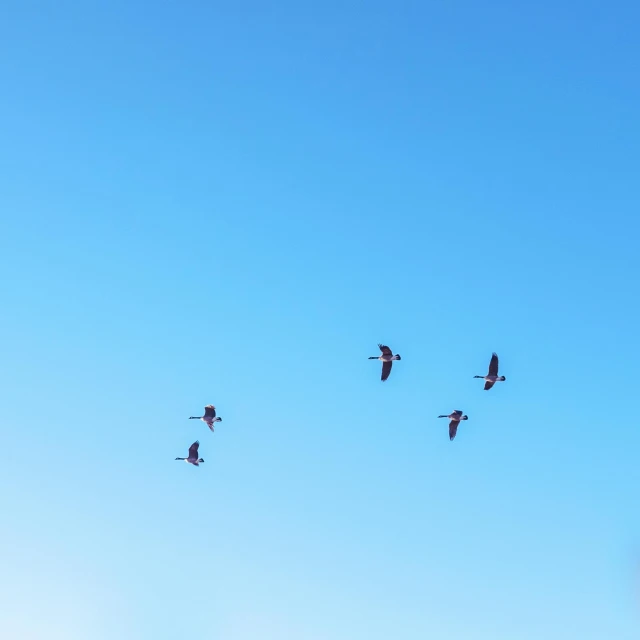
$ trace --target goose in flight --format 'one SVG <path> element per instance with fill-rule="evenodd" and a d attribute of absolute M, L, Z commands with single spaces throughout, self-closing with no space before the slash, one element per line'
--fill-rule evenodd
<path fill-rule="evenodd" d="M 193 416 L 188 419 L 198 419 L 204 421 L 208 426 L 213 433 L 214 429 L 213 424 L 216 422 L 220 422 L 223 420 L 219 417 L 216 417 L 216 411 L 214 405 L 205 405 L 205 411 L 204 415 L 200 417 L 196 416 Z"/>
<path fill-rule="evenodd" d="M 382 361 L 382 369 L 381 380 L 386 381 L 390 374 L 392 367 L 392 360 L 401 360 L 401 356 L 399 354 L 393 355 L 391 349 L 387 346 L 381 344 L 377 344 L 382 354 L 379 356 L 372 356 L 367 359 L 376 359 Z"/>
<path fill-rule="evenodd" d="M 180 457 L 176 457 L 175 460 L 183 460 L 186 462 L 195 466 L 199 466 L 200 463 L 204 463 L 204 459 L 198 457 L 199 442 L 197 441 L 190 446 L 189 450 L 189 454 L 187 458 Z"/>
<path fill-rule="evenodd" d="M 504 381 L 506 380 L 505 376 L 498 376 L 498 369 L 499 363 L 497 354 L 493 352 L 489 367 L 488 375 L 484 376 L 474 376 L 474 378 L 478 378 L 486 380 L 484 390 L 488 390 L 492 388 L 497 381 Z"/>
<path fill-rule="evenodd" d="M 447 415 L 441 415 L 437 418 L 450 418 L 449 429 L 449 436 L 451 441 L 455 438 L 460 421 L 468 419 L 468 416 L 463 414 L 462 410 L 454 410 L 451 414 Z"/>

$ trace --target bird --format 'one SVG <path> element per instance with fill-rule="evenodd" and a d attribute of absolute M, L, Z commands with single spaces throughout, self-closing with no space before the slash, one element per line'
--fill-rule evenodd
<path fill-rule="evenodd" d="M 221 422 L 223 420 L 219 417 L 216 417 L 216 413 L 214 405 L 206 405 L 205 408 L 205 412 L 202 417 L 196 416 L 192 416 L 188 419 L 198 419 L 204 421 L 209 427 L 212 432 L 214 431 L 213 423 L 217 422 Z"/>
<path fill-rule="evenodd" d="M 376 359 L 382 361 L 382 369 L 381 380 L 386 381 L 390 374 L 392 367 L 392 360 L 401 360 L 401 356 L 398 354 L 393 355 L 391 350 L 387 345 L 377 344 L 382 354 L 379 356 L 372 356 L 367 359 Z"/>
<path fill-rule="evenodd" d="M 186 462 L 195 466 L 199 466 L 200 463 L 204 463 L 204 459 L 198 457 L 199 441 L 195 441 L 189 448 L 189 456 L 186 458 L 180 457 L 176 457 L 175 460 L 183 460 Z"/>
<path fill-rule="evenodd" d="M 498 359 L 498 355 L 494 352 L 492 355 L 489 367 L 488 375 L 484 376 L 474 376 L 474 378 L 480 378 L 486 380 L 484 390 L 488 390 L 492 388 L 497 381 L 504 381 L 506 380 L 505 376 L 498 376 L 498 368 L 499 364 Z"/>
<path fill-rule="evenodd" d="M 464 420 L 468 420 L 468 416 L 463 414 L 462 410 L 454 410 L 451 414 L 447 415 L 441 415 L 437 418 L 448 418 L 451 420 L 449 424 L 449 437 L 451 442 L 455 438 L 460 421 Z"/>

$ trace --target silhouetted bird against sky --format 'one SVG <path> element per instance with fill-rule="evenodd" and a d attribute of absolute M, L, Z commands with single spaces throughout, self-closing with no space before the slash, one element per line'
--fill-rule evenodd
<path fill-rule="evenodd" d="M 214 405 L 207 405 L 205 408 L 205 414 L 201 417 L 197 416 L 193 416 L 188 419 L 198 419 L 204 421 L 208 425 L 212 432 L 214 431 L 213 423 L 217 422 L 221 422 L 223 420 L 219 417 L 216 417 L 216 413 Z"/>
<path fill-rule="evenodd" d="M 451 441 L 455 438 L 460 421 L 468 419 L 468 416 L 463 414 L 462 410 L 454 410 L 451 414 L 447 415 L 441 415 L 437 418 L 448 418 L 451 420 L 449 424 L 449 436 Z"/>
<path fill-rule="evenodd" d="M 484 376 L 474 376 L 474 378 L 478 378 L 486 380 L 484 390 L 488 390 L 492 388 L 497 381 L 504 381 L 506 380 L 505 376 L 498 376 L 498 367 L 499 365 L 497 353 L 493 353 L 490 363 L 488 375 Z"/>
<path fill-rule="evenodd" d="M 399 354 L 393 355 L 391 349 L 387 346 L 378 344 L 381 352 L 381 356 L 374 356 L 367 359 L 376 359 L 382 361 L 382 369 L 381 380 L 386 381 L 390 374 L 392 368 L 392 364 L 393 360 L 401 360 L 401 356 Z"/>
<path fill-rule="evenodd" d="M 174 460 L 183 460 L 186 462 L 195 466 L 199 466 L 200 463 L 204 463 L 204 459 L 198 458 L 198 454 L 199 442 L 197 441 L 190 446 L 189 451 L 189 456 L 186 458 L 178 457 Z"/>

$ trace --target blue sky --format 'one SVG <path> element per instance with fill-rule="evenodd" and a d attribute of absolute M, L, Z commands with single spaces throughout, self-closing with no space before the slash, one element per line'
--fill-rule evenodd
<path fill-rule="evenodd" d="M 640 517 L 637 507 L 640 435 L 635 417 L 638 376 L 638 168 L 640 149 L 637 27 L 640 11 L 635 3 L 400 3 L 8 2 L 0 10 L 2 269 L 1 466 L 2 636 L 30 640 L 165 639 L 180 633 L 229 640 L 421 639 L 498 640 L 637 638 L 640 621 Z M 492 350 L 498 352 L 507 381 L 486 394 L 473 375 L 485 373 Z M 379 381 L 378 341 L 403 355 L 386 384 Z M 224 420 L 212 435 L 203 423 L 186 419 L 214 402 Z M 452 444 L 440 415 L 456 408 L 470 415 Z M 206 463 L 197 469 L 174 461 L 197 438 Z"/>

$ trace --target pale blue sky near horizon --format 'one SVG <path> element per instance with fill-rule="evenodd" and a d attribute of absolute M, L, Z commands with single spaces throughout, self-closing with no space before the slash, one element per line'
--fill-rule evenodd
<path fill-rule="evenodd" d="M 0 152 L 2 306 L 1 429 L 4 452 L 1 483 L 0 636 L 19 640 L 161 640 L 182 634 L 228 640 L 418 640 L 636 639 L 640 625 L 640 555 L 638 386 L 640 85 L 637 80 L 639 8 L 636 3 L 382 2 L 269 3 L 10 2 L 0 7 L 0 115 L 4 124 Z M 485 393 L 475 375 L 485 373 L 492 350 L 498 352 L 506 382 Z M 403 355 L 387 382 L 380 383 L 377 342 Z M 213 402 L 224 420 L 212 435 L 202 422 L 186 420 Z M 440 415 L 456 408 L 470 415 L 453 443 Z M 198 438 L 205 463 L 199 469 L 175 461 Z"/>

